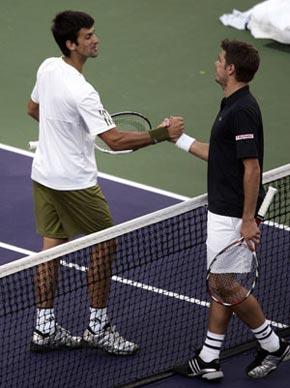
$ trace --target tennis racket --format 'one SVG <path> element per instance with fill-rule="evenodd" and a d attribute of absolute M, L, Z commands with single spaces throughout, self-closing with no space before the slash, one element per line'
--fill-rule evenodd
<path fill-rule="evenodd" d="M 225 306 L 231 306 L 236 305 L 242 302 L 253 292 L 259 276 L 258 263 L 256 252 L 250 250 L 244 238 L 243 237 L 232 242 L 219 252 L 212 261 L 207 272 L 207 288 L 210 295 L 213 300 Z M 277 190 L 276 188 L 270 186 L 259 210 L 256 220 L 258 225 L 262 222 Z"/>
<path fill-rule="evenodd" d="M 135 131 L 142 132 L 149 131 L 152 127 L 150 120 L 142 114 L 137 112 L 129 111 L 124 111 L 122 112 L 118 112 L 111 115 L 117 128 L 121 131 L 127 131 L 131 132 Z M 98 150 L 107 154 L 115 155 L 118 154 L 127 154 L 133 152 L 133 150 L 127 150 L 115 151 L 111 150 L 109 146 L 104 142 L 102 140 L 99 136 L 96 136 L 95 141 L 95 148 Z M 29 150 L 35 150 L 38 145 L 38 141 L 29 141 Z"/>

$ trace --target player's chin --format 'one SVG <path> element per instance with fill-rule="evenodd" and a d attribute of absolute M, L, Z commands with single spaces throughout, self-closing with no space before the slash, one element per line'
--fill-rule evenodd
<path fill-rule="evenodd" d="M 221 84 L 221 83 L 217 75 L 216 74 L 215 79 L 216 83 Z"/>
<path fill-rule="evenodd" d="M 93 58 L 98 56 L 99 52 L 98 49 L 93 49 L 92 51 L 91 49 L 89 56 Z"/>

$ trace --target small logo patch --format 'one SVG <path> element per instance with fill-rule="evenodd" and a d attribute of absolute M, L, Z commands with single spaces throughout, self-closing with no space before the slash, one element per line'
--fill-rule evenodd
<path fill-rule="evenodd" d="M 254 134 L 241 134 L 243 135 L 238 135 L 235 137 L 236 141 L 240 140 L 253 139 L 254 139 Z"/>

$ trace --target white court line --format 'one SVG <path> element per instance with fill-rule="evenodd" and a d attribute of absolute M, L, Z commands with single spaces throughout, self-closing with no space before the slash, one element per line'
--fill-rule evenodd
<path fill-rule="evenodd" d="M 129 279 L 113 275 L 112 278 L 113 281 L 128 285 L 148 291 L 163 295 L 172 298 L 190 303 L 199 305 L 204 307 L 208 307 L 210 306 L 209 302 L 204 301 L 177 293 L 163 289 L 152 286 Z M 10 250 L 25 254 L 32 254 L 37 252 L 31 251 L 18 247 L 0 242 L 0 247 Z M 61 264 L 66 267 L 75 269 L 83 272 L 87 272 L 88 268 L 84 266 L 80 266 L 74 263 L 68 262 L 65 260 L 61 260 Z M 280 329 L 289 327 L 288 325 L 278 322 L 270 320 L 271 325 Z"/>
<path fill-rule="evenodd" d="M 154 187 L 143 184 L 122 178 L 111 175 L 106 173 L 98 172 L 98 176 L 105 179 L 122 184 L 154 193 L 172 198 L 183 201 L 190 199 L 190 197 L 185 196 L 175 193 Z M 33 152 L 28 151 L 15 147 L 7 145 L 0 143 L 0 149 L 1 149 L 21 155 L 33 158 L 34 154 Z"/>
<path fill-rule="evenodd" d="M 0 248 L 5 248 L 3 249 L 14 251 L 18 253 L 20 253 L 26 255 L 30 255 L 36 253 L 36 252 L 22 248 L 12 245 L 5 243 L 0 241 Z"/>
<path fill-rule="evenodd" d="M 139 288 L 156 293 L 173 298 L 203 306 L 209 307 L 209 303 L 204 301 L 187 296 L 175 293 L 174 292 L 152 286 L 132 280 L 117 276 L 112 276 L 112 280 L 124 284 Z M 15 246 L 1 242 L 0 243 L 0 247 L 20 253 L 32 255 L 30 254 L 37 253 L 32 251 L 31 251 Z M 65 260 L 61 260 L 61 264 L 66 267 L 75 269 L 84 272 L 85 272 L 89 269 L 84 266 L 80 266 L 77 264 L 68 262 Z"/>
<path fill-rule="evenodd" d="M 139 288 L 156 293 L 166 296 L 184 301 L 202 306 L 209 307 L 209 303 L 198 299 L 183 295 L 170 291 L 152 286 L 142 283 L 129 279 L 124 278 L 119 276 L 113 275 L 111 280 L 124 284 Z M 67 267 L 76 269 L 84 272 L 88 271 L 88 268 L 84 266 L 80 266 L 76 264 L 68 262 L 64 260 L 61 260 L 61 264 Z"/>

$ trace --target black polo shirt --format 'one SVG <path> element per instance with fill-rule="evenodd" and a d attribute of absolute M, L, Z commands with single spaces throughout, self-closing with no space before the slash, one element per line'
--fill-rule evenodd
<path fill-rule="evenodd" d="M 243 193 L 243 178 L 244 172 L 243 159 L 252 158 L 258 158 L 261 169 L 262 176 L 263 158 L 263 126 L 261 113 L 257 101 L 250 92 L 248 86 L 245 86 L 228 97 L 222 100 L 220 110 L 213 125 L 210 139 L 208 169 L 208 205 L 211 212 L 221 215 L 241 218 L 243 213 L 244 194 Z M 260 182 L 260 190 L 257 208 L 259 207 L 264 195 L 262 184 Z"/>

